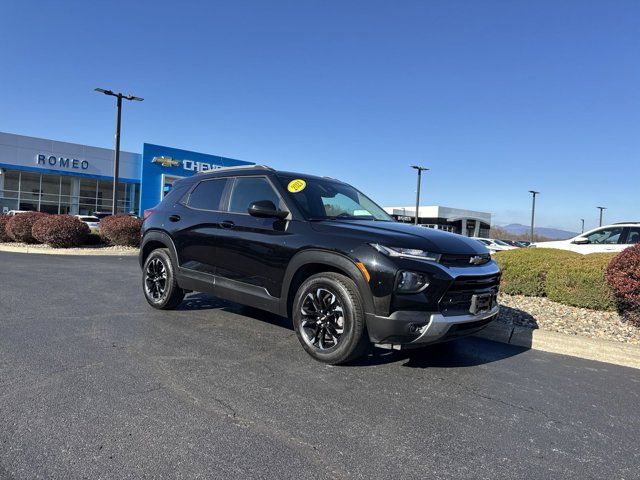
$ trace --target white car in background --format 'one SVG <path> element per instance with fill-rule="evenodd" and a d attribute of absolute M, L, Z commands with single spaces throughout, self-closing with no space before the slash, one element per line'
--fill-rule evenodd
<path fill-rule="evenodd" d="M 99 230 L 100 219 L 99 218 L 95 216 L 79 215 L 73 215 L 77 218 L 87 224 L 92 231 L 95 230 Z"/>
<path fill-rule="evenodd" d="M 499 251 L 511 250 L 515 250 L 519 248 L 510 245 L 500 240 L 494 239 L 475 237 L 471 237 L 474 239 L 485 245 L 489 250 L 492 254 Z"/>
<path fill-rule="evenodd" d="M 532 244 L 529 248 L 554 248 L 572 251 L 583 254 L 614 252 L 619 252 L 631 246 L 640 242 L 640 222 L 628 222 L 599 227 L 567 240 L 543 242 L 537 242 Z"/>

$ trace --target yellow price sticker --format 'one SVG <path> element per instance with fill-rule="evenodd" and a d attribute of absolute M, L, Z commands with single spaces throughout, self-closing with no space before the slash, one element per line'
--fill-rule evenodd
<path fill-rule="evenodd" d="M 288 191 L 293 193 L 297 193 L 301 191 L 306 187 L 306 183 L 304 180 L 300 179 L 295 179 L 291 181 L 290 181 L 288 185 Z"/>

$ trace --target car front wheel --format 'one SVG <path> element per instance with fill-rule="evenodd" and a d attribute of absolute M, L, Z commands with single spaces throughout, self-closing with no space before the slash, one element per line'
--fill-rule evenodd
<path fill-rule="evenodd" d="M 154 308 L 165 310 L 173 309 L 179 305 L 184 298 L 185 294 L 184 290 L 179 287 L 176 280 L 173 265 L 169 253 L 167 249 L 156 249 L 150 253 L 144 264 L 142 281 L 144 294 L 147 301 Z"/>
<path fill-rule="evenodd" d="M 299 340 L 305 350 L 315 359 L 328 364 L 342 364 L 354 359 L 365 353 L 369 343 L 366 333 L 364 315 L 361 298 L 356 285 L 349 277 L 333 272 L 324 272 L 312 276 L 302 283 L 297 292 L 293 304 L 293 324 Z"/>

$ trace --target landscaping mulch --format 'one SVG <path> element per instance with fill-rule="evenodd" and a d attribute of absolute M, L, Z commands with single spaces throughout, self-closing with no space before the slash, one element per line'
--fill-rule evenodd
<path fill-rule="evenodd" d="M 30 253 L 45 253 L 69 255 L 137 255 L 139 249 L 135 247 L 104 245 L 96 245 L 67 248 L 55 248 L 42 244 L 30 244 L 14 242 L 8 242 L 4 243 L 0 243 L 0 250 Z"/>
<path fill-rule="evenodd" d="M 499 301 L 502 307 L 497 321 L 510 325 L 518 325 L 535 329 L 538 328 L 570 335 L 574 335 L 611 340 L 632 344 L 640 345 L 640 329 L 632 324 L 623 320 L 618 313 L 609 311 L 599 311 L 569 306 L 554 302 L 544 297 L 530 297 L 515 295 L 500 294 Z"/>

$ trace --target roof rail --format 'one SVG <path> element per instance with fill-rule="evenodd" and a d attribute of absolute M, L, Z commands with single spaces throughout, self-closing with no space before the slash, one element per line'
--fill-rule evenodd
<path fill-rule="evenodd" d="M 271 171 L 274 171 L 274 169 L 268 166 L 256 164 L 251 164 L 249 165 L 243 165 L 231 166 L 221 167 L 209 170 L 196 172 L 199 174 L 206 174 L 214 172 L 222 171 L 248 169 L 259 169 Z"/>
<path fill-rule="evenodd" d="M 640 221 L 630 221 L 628 222 L 619 222 L 612 224 L 614 225 L 631 224 L 635 225 L 636 224 L 640 224 Z"/>

